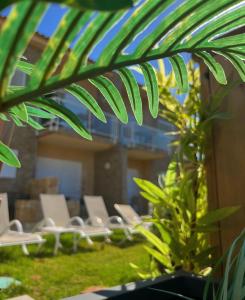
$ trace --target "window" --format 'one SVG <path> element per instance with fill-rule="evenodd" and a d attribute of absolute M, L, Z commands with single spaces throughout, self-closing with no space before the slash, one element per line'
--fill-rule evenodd
<path fill-rule="evenodd" d="M 26 74 L 18 70 L 16 70 L 11 80 L 11 84 L 13 85 L 20 86 L 25 86 L 26 82 Z"/>
<path fill-rule="evenodd" d="M 15 167 L 12 167 L 5 164 L 4 163 L 2 169 L 0 173 L 0 178 L 16 178 L 16 173 L 17 171 Z M 13 150 L 16 155 L 18 156 L 18 152 L 17 150 Z"/>

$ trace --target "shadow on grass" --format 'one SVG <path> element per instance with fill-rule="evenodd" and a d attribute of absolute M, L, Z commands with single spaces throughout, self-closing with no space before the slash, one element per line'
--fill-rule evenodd
<path fill-rule="evenodd" d="M 116 232 L 112 235 L 111 239 L 112 243 L 110 243 L 114 246 L 122 249 L 131 247 L 141 243 L 144 241 L 144 238 L 141 236 L 137 234 L 135 234 L 132 236 L 132 240 L 126 239 L 125 235 L 120 232 Z"/>
<path fill-rule="evenodd" d="M 1 249 L 0 252 L 0 263 L 5 263 L 3 262 L 11 261 L 16 258 L 16 251 L 9 251 L 9 249 Z"/>
<path fill-rule="evenodd" d="M 73 250 L 73 236 L 68 234 L 61 235 L 61 241 L 63 248 L 59 249 L 58 254 L 65 255 L 75 255 L 78 253 L 90 253 L 97 252 L 101 251 L 109 245 L 112 247 L 116 247 L 122 249 L 129 248 L 134 246 L 143 242 L 145 240 L 139 235 L 134 235 L 132 240 L 126 239 L 124 234 L 120 231 L 116 231 L 111 237 L 111 244 L 106 242 L 104 237 L 93 238 L 94 245 L 89 245 L 85 239 L 80 239 L 76 253 Z M 47 258 L 54 257 L 53 251 L 54 249 L 55 240 L 53 235 L 46 235 L 43 237 L 47 240 L 39 249 L 37 245 L 29 245 L 28 248 L 30 254 L 28 257 L 33 259 L 36 258 Z M 15 260 L 19 257 L 24 256 L 21 250 L 21 246 L 15 246 L 11 247 L 0 249 L 0 263 L 4 263 Z"/>

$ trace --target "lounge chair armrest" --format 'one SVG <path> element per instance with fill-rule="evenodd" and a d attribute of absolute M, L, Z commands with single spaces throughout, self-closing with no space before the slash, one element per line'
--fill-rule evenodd
<path fill-rule="evenodd" d="M 93 223 L 93 219 L 95 219 L 98 226 L 103 226 L 105 225 L 102 220 L 102 219 L 96 216 L 95 216 L 92 218 L 90 217 L 86 219 L 85 224 L 88 225 L 92 225 Z"/>
<path fill-rule="evenodd" d="M 141 215 L 141 218 L 145 218 L 144 219 L 148 218 L 148 219 L 153 217 L 150 215 Z"/>
<path fill-rule="evenodd" d="M 23 232 L 23 227 L 20 221 L 16 219 L 15 220 L 11 220 L 9 223 L 8 228 L 12 227 L 13 226 L 15 227 L 17 232 Z"/>
<path fill-rule="evenodd" d="M 86 219 L 84 223 L 86 224 L 84 225 L 91 225 L 92 223 L 92 221 L 90 217 Z"/>
<path fill-rule="evenodd" d="M 53 226 L 51 227 L 55 226 L 55 225 L 54 221 L 50 218 L 46 219 L 44 219 L 39 222 L 32 228 L 32 232 L 36 232 L 37 230 L 41 230 L 43 227 L 48 226 Z"/>
<path fill-rule="evenodd" d="M 44 219 L 35 225 L 32 231 L 35 231 L 36 229 L 40 229 L 44 227 L 55 227 L 56 225 L 53 219 L 51 218 L 48 218 Z"/>
<path fill-rule="evenodd" d="M 83 219 L 81 217 L 75 216 L 71 218 L 70 219 L 67 225 L 68 226 L 72 225 L 74 223 L 78 223 L 78 225 L 84 227 L 85 223 Z"/>
<path fill-rule="evenodd" d="M 124 225 L 125 224 L 122 218 L 118 216 L 112 216 L 108 218 L 107 221 L 106 225 L 113 224 L 113 223 L 117 223 L 121 225 Z"/>

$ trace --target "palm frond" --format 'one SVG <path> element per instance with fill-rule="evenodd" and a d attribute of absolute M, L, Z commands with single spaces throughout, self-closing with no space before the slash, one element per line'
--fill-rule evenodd
<path fill-rule="evenodd" d="M 134 4 L 132 0 L 122 0 L 118 1 L 110 0 L 102 0 L 104 1 L 98 0 L 92 0 L 94 1 L 88 0 L 52 0 L 53 3 L 63 4 L 78 8 L 78 9 L 85 10 L 99 10 L 104 11 L 104 10 L 108 11 L 121 9 L 130 7 Z M 7 1 L 2 1 L 0 4 L 0 10 L 2 10 L 7 7 L 14 4 L 15 3 L 23 1 L 21 0 L 5 0 Z M 43 1 L 50 2 L 49 0 L 45 0 Z"/>
<path fill-rule="evenodd" d="M 226 80 L 223 68 L 216 60 L 216 55 L 223 56 L 232 63 L 240 75 L 241 79 L 245 82 L 245 70 L 244 66 L 245 52 L 244 34 L 234 34 L 227 37 L 227 34 L 244 25 L 245 15 L 245 3 L 238 0 L 221 0 L 217 1 L 207 0 L 184 0 L 177 8 L 174 0 L 139 1 L 132 10 L 119 10 L 113 13 L 110 11 L 131 6 L 133 2 L 128 0 L 118 1 L 90 1 L 86 0 L 74 1 L 52 1 L 70 6 L 58 25 L 56 30 L 50 38 L 40 58 L 34 65 L 19 60 L 30 44 L 30 40 L 49 5 L 45 2 L 12 0 L 0 5 L 0 9 L 6 8 L 6 4 L 14 4 L 0 32 L 0 43 L 6 47 L 0 47 L 0 57 L 1 61 L 0 72 L 0 112 L 6 112 L 19 105 L 26 102 L 55 114 L 59 113 L 68 120 L 79 134 L 90 139 L 90 135 L 82 125 L 79 120 L 51 100 L 44 99 L 43 95 L 62 88 L 74 96 L 100 120 L 106 121 L 103 113 L 99 105 L 89 92 L 74 83 L 83 80 L 89 80 L 103 95 L 117 117 L 125 124 L 128 120 L 126 108 L 118 86 L 105 76 L 108 72 L 117 71 L 122 82 L 126 89 L 132 110 L 138 123 L 143 123 L 142 101 L 133 70 L 129 67 L 137 65 L 141 68 L 146 87 L 150 113 L 155 118 L 158 113 L 158 97 L 157 78 L 150 62 L 160 58 L 168 58 L 172 65 L 181 92 L 187 92 L 189 83 L 186 68 L 182 54 L 186 53 L 199 56 L 208 67 L 219 83 L 225 84 Z M 9 92 L 10 79 L 17 68 L 29 75 L 27 86 L 17 90 Z M 94 63 L 88 61 L 90 55 L 95 47 L 100 48 L 99 57 Z M 22 117 L 15 112 L 18 118 L 23 121 Z M 109 36 L 113 31 L 113 38 Z M 111 38 L 104 39 L 105 35 Z"/>

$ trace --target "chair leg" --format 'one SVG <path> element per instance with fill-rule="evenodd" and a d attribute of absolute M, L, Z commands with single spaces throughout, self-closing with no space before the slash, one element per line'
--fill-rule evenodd
<path fill-rule="evenodd" d="M 73 238 L 73 251 L 76 252 L 78 247 L 78 241 L 79 241 L 78 237 L 76 233 L 74 233 Z"/>
<path fill-rule="evenodd" d="M 110 233 L 108 232 L 105 236 L 105 242 L 107 243 L 111 243 L 112 242 L 110 237 Z"/>
<path fill-rule="evenodd" d="M 132 241 L 133 240 L 132 236 L 130 232 L 127 228 L 124 228 L 124 233 L 126 237 L 126 240 Z"/>
<path fill-rule="evenodd" d="M 106 235 L 105 238 L 105 242 L 111 244 L 109 243 L 113 243 L 112 242 L 110 238 L 109 235 Z"/>
<path fill-rule="evenodd" d="M 41 249 L 43 245 L 43 243 L 39 243 L 37 249 L 37 253 L 40 253 Z"/>
<path fill-rule="evenodd" d="M 93 245 L 93 242 L 89 236 L 86 236 L 87 243 L 90 245 Z"/>
<path fill-rule="evenodd" d="M 22 250 L 25 255 L 29 255 L 29 252 L 27 248 L 26 244 L 23 244 L 22 246 Z"/>
<path fill-rule="evenodd" d="M 54 255 L 56 255 L 58 251 L 59 248 L 62 248 L 62 245 L 60 241 L 60 233 L 55 233 L 55 242 L 54 251 Z"/>

